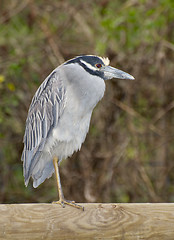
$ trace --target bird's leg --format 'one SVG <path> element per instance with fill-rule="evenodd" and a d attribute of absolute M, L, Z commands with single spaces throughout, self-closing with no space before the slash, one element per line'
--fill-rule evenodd
<path fill-rule="evenodd" d="M 59 195 L 59 200 L 60 201 L 54 202 L 59 204 L 63 207 L 65 207 L 65 204 L 67 204 L 74 207 L 79 208 L 83 210 L 84 210 L 84 207 L 77 204 L 73 201 L 65 200 L 62 189 L 60 178 L 59 169 L 58 162 L 58 158 L 56 157 L 53 158 L 53 163 L 55 171 L 56 177 L 57 186 Z"/>
<path fill-rule="evenodd" d="M 63 203 L 64 197 L 61 184 L 59 171 L 58 162 L 58 158 L 56 157 L 54 157 L 53 160 L 54 167 L 56 176 L 57 187 L 58 189 L 59 199 L 60 203 Z"/>

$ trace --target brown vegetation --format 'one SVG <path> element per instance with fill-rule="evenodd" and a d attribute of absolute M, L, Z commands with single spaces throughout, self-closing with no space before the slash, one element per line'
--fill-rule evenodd
<path fill-rule="evenodd" d="M 109 57 L 112 65 L 132 74 L 136 79 L 135 81 L 115 80 L 108 82 L 104 98 L 98 105 L 93 114 L 90 131 L 80 152 L 75 153 L 73 157 L 61 163 L 61 174 L 64 193 L 66 198 L 82 202 L 172 202 L 174 198 L 174 99 L 173 95 L 174 81 L 174 5 L 173 0 L 152 1 L 148 0 L 134 1 L 130 0 L 120 1 L 81 1 L 49 1 L 16 0 L 8 0 L 1 3 L 0 14 L 0 202 L 4 203 L 25 202 L 49 202 L 56 199 L 57 195 L 54 177 L 46 181 L 38 189 L 33 189 L 31 183 L 28 188 L 24 188 L 22 169 L 20 158 L 23 146 L 22 140 L 28 108 L 32 97 L 38 86 L 53 69 L 64 61 L 77 55 L 86 54 L 94 54 Z"/>

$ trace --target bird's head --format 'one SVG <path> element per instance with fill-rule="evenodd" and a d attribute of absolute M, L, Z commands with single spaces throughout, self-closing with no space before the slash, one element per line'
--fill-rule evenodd
<path fill-rule="evenodd" d="M 80 65 L 82 67 L 90 74 L 101 77 L 102 78 L 105 80 L 108 80 L 113 78 L 124 79 L 134 80 L 134 77 L 131 75 L 125 72 L 113 67 L 109 66 L 110 61 L 109 60 L 108 58 L 103 58 L 98 56 L 92 55 L 81 55 L 83 56 L 78 56 L 64 63 L 65 65 L 70 64 L 76 63 Z"/>

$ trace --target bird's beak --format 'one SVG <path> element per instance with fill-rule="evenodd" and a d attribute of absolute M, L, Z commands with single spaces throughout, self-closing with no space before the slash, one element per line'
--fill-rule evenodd
<path fill-rule="evenodd" d="M 134 80 L 135 78 L 131 75 L 125 72 L 110 66 L 105 66 L 101 68 L 101 70 L 104 74 L 104 76 L 106 80 L 109 79 L 115 78 L 124 79 Z"/>

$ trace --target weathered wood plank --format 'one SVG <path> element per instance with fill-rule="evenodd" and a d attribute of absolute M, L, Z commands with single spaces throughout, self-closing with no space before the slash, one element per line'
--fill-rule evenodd
<path fill-rule="evenodd" d="M 157 204 L 153 203 L 154 204 L 82 204 L 85 208 L 84 212 L 78 209 L 68 206 L 64 208 L 56 204 L 0 204 L 0 239 L 6 240 L 7 239 L 19 240 L 21 239 L 25 240 L 32 239 L 32 240 L 39 239 L 55 240 L 64 239 L 70 240 L 73 239 L 92 239 L 137 240 L 141 239 L 160 240 L 174 240 L 174 204 L 162 203 Z"/>

